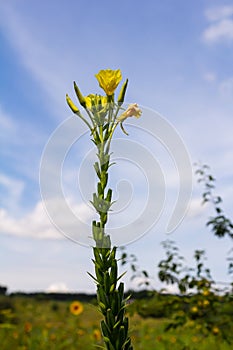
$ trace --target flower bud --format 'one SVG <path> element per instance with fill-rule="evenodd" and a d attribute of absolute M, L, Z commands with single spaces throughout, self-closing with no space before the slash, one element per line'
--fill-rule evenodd
<path fill-rule="evenodd" d="M 122 86 L 118 97 L 118 105 L 121 106 L 123 104 L 124 100 L 127 87 L 128 83 L 128 79 L 126 79 L 126 80 Z"/>
<path fill-rule="evenodd" d="M 66 99 L 67 103 L 72 111 L 74 112 L 72 113 L 78 113 L 79 111 L 78 107 L 75 105 L 68 95 L 67 93 L 66 95 Z"/>
<path fill-rule="evenodd" d="M 85 99 L 81 93 L 76 83 L 74 81 L 74 89 L 78 99 L 82 107 L 83 106 L 85 109 L 86 107 L 86 103 Z"/>

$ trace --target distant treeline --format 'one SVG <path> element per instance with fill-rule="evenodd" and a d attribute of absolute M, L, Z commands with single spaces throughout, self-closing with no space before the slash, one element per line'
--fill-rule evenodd
<path fill-rule="evenodd" d="M 35 292 L 31 293 L 21 292 L 14 292 L 12 293 L 8 293 L 6 294 L 10 297 L 21 297 L 34 298 L 38 300 L 48 300 L 65 301 L 69 301 L 78 300 L 82 302 L 92 302 L 92 303 L 96 301 L 96 295 L 95 293 L 91 294 L 81 293 L 61 293 Z M 130 291 L 126 292 L 126 297 L 130 295 L 133 299 L 138 299 L 145 298 L 149 296 L 150 292 L 149 292 L 145 290 L 137 292 L 134 291 Z"/>

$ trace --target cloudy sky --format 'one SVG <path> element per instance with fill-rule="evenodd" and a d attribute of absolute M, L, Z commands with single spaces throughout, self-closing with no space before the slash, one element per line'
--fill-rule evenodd
<path fill-rule="evenodd" d="M 11 291 L 20 290 L 29 291 L 55 289 L 59 290 L 94 291 L 94 285 L 85 271 L 92 271 L 91 250 L 67 239 L 52 225 L 45 213 L 40 193 L 39 178 L 41 156 L 44 148 L 54 130 L 71 115 L 64 98 L 67 91 L 73 98 L 72 83 L 76 79 L 84 94 L 92 92 L 101 93 L 93 75 L 104 68 L 121 69 L 124 79 L 129 78 L 127 101 L 137 103 L 161 114 L 181 136 L 193 163 L 199 161 L 209 164 L 217 180 L 217 191 L 223 198 L 225 212 L 232 217 L 233 175 L 233 102 L 233 1 L 222 0 L 172 1 L 110 1 L 89 2 L 78 0 L 38 2 L 26 0 L 12 0 L 0 3 L 0 58 L 1 70 L 0 103 L 0 154 L 1 158 L 0 179 L 0 234 L 1 254 L 0 283 L 8 286 Z M 194 187 L 189 211 L 182 223 L 170 237 L 177 242 L 189 263 L 195 248 L 207 249 L 208 263 L 217 281 L 228 281 L 226 255 L 231 246 L 230 241 L 215 239 L 204 225 L 212 209 L 200 206 L 202 190 L 194 177 Z M 91 217 L 86 180 L 81 195 L 77 188 L 77 173 L 83 158 L 91 149 L 85 133 L 83 140 L 71 149 L 64 165 L 64 192 L 73 211 L 85 221 Z M 155 277 L 155 286 L 160 286 L 156 281 L 156 266 L 163 255 L 160 242 L 167 238 L 163 219 L 142 238 L 129 245 L 127 249 L 137 255 L 141 266 Z M 137 184 L 142 182 L 140 176 L 128 163 L 126 175 L 115 169 L 117 180 L 135 175 L 136 181 L 132 205 L 122 215 L 122 221 L 140 211 L 140 205 L 146 190 Z M 169 168 L 169 154 L 159 149 L 162 145 L 156 144 L 150 149 L 158 154 L 159 162 L 165 175 Z M 177 182 L 168 176 L 166 198 L 174 192 Z M 133 140 L 134 134 L 133 129 L 128 140 Z M 129 273 L 126 282 L 130 286 Z M 90 172 L 85 169 L 84 177 Z M 94 176 L 90 174 L 90 183 Z M 50 177 L 48 184 L 54 181 Z"/>

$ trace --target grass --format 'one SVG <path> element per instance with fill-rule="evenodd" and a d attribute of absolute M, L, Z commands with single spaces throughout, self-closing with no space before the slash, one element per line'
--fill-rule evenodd
<path fill-rule="evenodd" d="M 34 298 L 20 297 L 16 297 L 1 297 L 1 303 L 2 307 L 0 329 L 0 345 L 1 350 L 86 350 L 98 348 L 94 345 L 103 345 L 99 330 L 99 322 L 101 317 L 95 305 L 88 303 L 83 303 L 84 309 L 80 315 L 73 315 L 69 310 L 70 302 L 62 301 L 38 300 Z M 169 319 L 143 318 L 135 312 L 130 318 L 130 325 L 131 335 L 135 350 L 166 350 L 170 349 L 175 350 L 229 350 L 233 348 L 223 341 L 216 335 L 203 338 L 196 332 L 186 329 L 172 330 L 168 332 L 164 332 L 164 326 Z"/>

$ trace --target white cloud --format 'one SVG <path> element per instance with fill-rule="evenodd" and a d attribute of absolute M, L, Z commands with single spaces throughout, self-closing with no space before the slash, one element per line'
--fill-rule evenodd
<path fill-rule="evenodd" d="M 66 285 L 65 283 L 61 282 L 54 282 L 56 283 L 52 283 L 46 290 L 46 292 L 51 293 L 66 293 L 70 292 L 70 291 Z"/>
<path fill-rule="evenodd" d="M 232 40 L 233 38 L 233 20 L 229 19 L 225 19 L 211 25 L 204 31 L 203 36 L 204 40 L 209 43 L 220 42 L 224 40 Z"/>
<path fill-rule="evenodd" d="M 211 83 L 216 81 L 216 74 L 212 72 L 207 72 L 203 75 L 203 79 L 206 81 Z"/>
<path fill-rule="evenodd" d="M 38 239 L 61 239 L 65 237 L 53 226 L 44 208 L 43 204 L 40 200 L 33 209 L 33 210 L 20 219 L 16 219 L 9 214 L 7 210 L 0 208 L 0 234 L 7 234 L 24 237 L 30 237 Z M 78 214 L 81 220 L 85 222 L 85 220 L 89 219 L 90 211 L 90 207 L 82 205 L 74 205 L 71 209 L 74 213 Z M 68 224 L 65 216 L 58 221 L 63 223 L 66 228 Z M 57 209 L 57 215 L 61 217 L 61 212 Z M 56 224 L 56 217 L 52 219 Z M 80 229 L 76 226 L 77 231 Z M 58 208 L 59 208 L 59 203 L 57 203 Z"/>
<path fill-rule="evenodd" d="M 231 16 L 233 15 L 233 6 L 227 6 L 227 5 L 225 6 L 213 7 L 206 10 L 205 14 L 208 20 L 211 21 L 215 21 L 230 17 Z"/>
<path fill-rule="evenodd" d="M 51 238 L 49 239 L 57 238 L 63 238 L 58 232 L 51 224 L 48 218 L 45 213 L 41 210 L 42 208 L 40 204 L 38 204 L 33 211 L 22 218 L 21 219 L 17 219 L 13 217 L 4 209 L 0 209 L 0 217 L 1 221 L 0 226 L 0 234 L 8 234 L 17 236 L 39 238 Z"/>
<path fill-rule="evenodd" d="M 233 6 L 219 6 L 221 7 L 216 7 L 208 9 L 207 10 L 205 14 L 207 19 L 210 23 L 203 33 L 203 39 L 208 43 L 213 43 L 225 41 L 229 41 L 233 40 L 233 21 L 232 17 L 233 13 Z"/>

